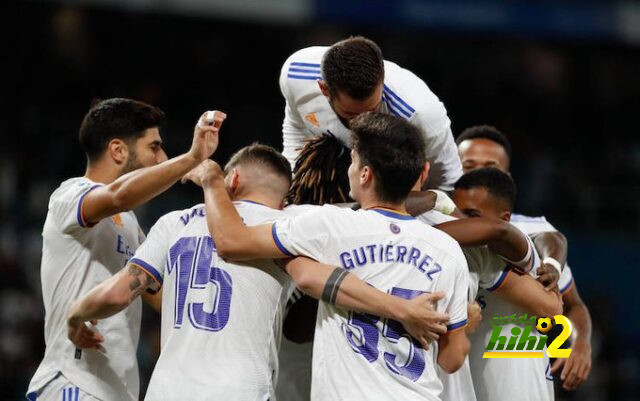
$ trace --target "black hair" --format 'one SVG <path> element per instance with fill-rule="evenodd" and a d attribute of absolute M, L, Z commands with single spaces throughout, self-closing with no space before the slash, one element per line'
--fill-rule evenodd
<path fill-rule="evenodd" d="M 291 168 L 289 163 L 283 155 L 273 148 L 269 146 L 257 143 L 244 147 L 232 155 L 230 159 L 225 166 L 224 170 L 227 175 L 235 167 L 242 164 L 258 164 L 268 169 L 287 180 L 287 184 L 291 182 Z"/>
<path fill-rule="evenodd" d="M 462 131 L 456 139 L 456 144 L 458 145 L 465 140 L 480 139 L 486 139 L 494 142 L 503 147 L 510 162 L 511 159 L 511 153 L 512 151 L 510 142 L 505 135 L 494 126 L 486 125 L 478 125 L 476 126 L 469 127 Z"/>
<path fill-rule="evenodd" d="M 384 81 L 384 62 L 381 50 L 374 42 L 361 36 L 354 36 L 336 43 L 330 47 L 324 55 L 322 61 L 322 73 L 323 79 L 327 85 L 332 96 L 336 96 L 340 92 L 344 92 L 355 100 L 363 100 L 371 96 L 376 88 Z"/>
<path fill-rule="evenodd" d="M 322 205 L 326 203 L 342 203 L 349 202 L 349 184 L 347 171 L 350 164 L 350 151 L 337 140 L 333 135 L 321 134 L 306 141 L 304 145 L 296 159 L 294 170 L 294 177 L 287 198 L 288 204 L 309 204 Z"/>
<path fill-rule="evenodd" d="M 123 98 L 112 98 L 104 100 L 96 100 L 83 119 L 79 131 L 79 140 L 90 162 L 98 160 L 102 156 L 110 141 L 117 138 L 129 143 L 143 136 L 146 129 L 163 126 L 165 119 L 165 114 L 160 109 L 140 101 Z"/>
<path fill-rule="evenodd" d="M 357 152 L 360 159 L 361 167 L 370 165 L 377 182 L 375 189 L 376 194 L 381 201 L 397 203 L 404 201 L 420 176 L 426 160 L 425 151 L 425 142 L 423 134 L 418 127 L 399 117 L 378 112 L 367 112 L 360 115 L 351 120 L 350 125 L 352 132 L 353 149 Z"/>
<path fill-rule="evenodd" d="M 517 193 L 515 182 L 510 175 L 496 168 L 490 167 L 485 167 L 470 171 L 462 176 L 454 185 L 454 189 L 463 189 L 484 188 L 493 196 L 499 199 L 506 201 L 510 211 L 513 211 L 515 204 Z"/>

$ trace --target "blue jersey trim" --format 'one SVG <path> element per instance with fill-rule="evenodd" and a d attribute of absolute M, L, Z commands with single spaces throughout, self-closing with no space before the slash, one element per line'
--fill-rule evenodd
<path fill-rule="evenodd" d="M 292 72 L 309 73 L 320 74 L 321 72 L 320 70 L 316 69 L 309 69 L 299 68 L 295 68 L 291 67 L 293 68 L 289 68 L 288 72 Z"/>
<path fill-rule="evenodd" d="M 386 98 L 385 102 L 390 110 L 395 109 L 407 118 L 410 118 L 412 114 L 411 114 L 404 109 L 399 105 L 390 97 L 386 97 Z"/>
<path fill-rule="evenodd" d="M 27 400 L 32 401 L 37 401 L 37 396 L 38 396 L 37 392 L 33 392 L 26 394 L 26 396 Z"/>
<path fill-rule="evenodd" d="M 77 209 L 77 220 L 78 224 L 82 227 L 89 227 L 93 226 L 84 221 L 84 217 L 82 214 L 82 206 L 85 198 L 88 193 L 94 189 L 103 185 L 99 184 L 95 184 L 85 191 L 81 196 L 78 202 Z"/>
<path fill-rule="evenodd" d="M 454 330 L 461 327 L 465 326 L 467 323 L 467 319 L 465 319 L 459 322 L 448 325 L 447 326 L 447 330 L 449 331 Z"/>
<path fill-rule="evenodd" d="M 368 209 L 381 214 L 385 216 L 394 218 L 402 220 L 414 220 L 416 219 L 412 216 L 400 213 L 385 209 L 371 208 L 373 209 Z"/>
<path fill-rule="evenodd" d="M 561 294 L 565 292 L 570 288 L 574 281 L 574 280 L 573 276 L 568 283 L 567 284 L 567 285 L 560 289 L 560 292 Z"/>
<path fill-rule="evenodd" d="M 385 84 L 384 85 L 384 90 L 395 99 L 403 105 L 406 109 L 412 113 L 414 113 L 415 109 L 413 108 L 402 99 Z"/>
<path fill-rule="evenodd" d="M 272 236 L 277 247 L 282 253 L 288 256 L 292 257 L 296 256 L 290 252 L 286 249 L 279 239 L 277 235 L 276 225 L 275 222 L 272 226 Z"/>
<path fill-rule="evenodd" d="M 137 258 L 132 258 L 129 262 L 129 263 L 137 265 L 150 275 L 161 285 L 163 284 L 163 277 L 158 270 L 149 264 L 142 260 Z"/>
<path fill-rule="evenodd" d="M 505 267 L 498 280 L 494 285 L 489 288 L 487 288 L 487 291 L 492 292 L 496 290 L 502 285 L 508 274 L 511 269 L 508 265 L 507 267 Z"/>
<path fill-rule="evenodd" d="M 292 66 L 296 66 L 311 67 L 319 67 L 322 65 L 313 63 L 297 62 L 293 62 L 289 64 Z"/>
<path fill-rule="evenodd" d="M 302 75 L 288 74 L 287 77 L 292 79 L 307 80 L 318 80 L 323 78 L 320 76 L 308 76 Z"/>

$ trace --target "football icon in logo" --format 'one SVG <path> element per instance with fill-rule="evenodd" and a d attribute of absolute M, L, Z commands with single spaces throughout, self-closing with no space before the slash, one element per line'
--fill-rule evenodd
<path fill-rule="evenodd" d="M 545 334 L 550 331 L 553 325 L 552 324 L 551 319 L 547 317 L 545 318 L 542 317 L 538 319 L 537 323 L 536 328 L 540 334 Z"/>

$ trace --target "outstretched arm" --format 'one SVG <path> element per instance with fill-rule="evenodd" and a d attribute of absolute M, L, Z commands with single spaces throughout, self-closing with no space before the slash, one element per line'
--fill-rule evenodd
<path fill-rule="evenodd" d="M 154 166 L 136 170 L 122 176 L 108 185 L 97 187 L 87 193 L 82 203 L 82 215 L 83 221 L 90 225 L 97 223 L 102 219 L 124 211 L 130 210 L 145 203 L 166 190 L 203 160 L 211 156 L 218 146 L 218 135 L 220 127 L 226 116 L 223 112 L 214 112 L 208 115 L 210 119 L 205 121 L 208 112 L 202 115 L 195 128 L 191 149 L 186 153 Z"/>
<path fill-rule="evenodd" d="M 493 251 L 519 270 L 525 273 L 529 272 L 532 267 L 532 251 L 530 243 L 526 236 L 518 229 L 514 226 L 503 220 L 481 217 L 473 217 L 475 218 L 460 219 L 439 224 L 433 227 L 440 229 L 445 232 L 455 239 L 459 243 L 461 247 L 472 247 L 486 245 Z"/>
<path fill-rule="evenodd" d="M 444 297 L 444 293 L 423 294 L 415 298 L 408 300 L 383 292 L 368 284 L 346 270 L 342 268 L 320 263 L 304 257 L 298 257 L 284 262 L 284 268 L 301 290 L 311 296 L 342 308 L 396 320 L 402 323 L 406 330 L 427 349 L 429 341 L 438 339 L 440 334 L 446 333 L 446 323 L 449 318 L 448 314 L 436 312 L 433 305 Z"/>
<path fill-rule="evenodd" d="M 99 348 L 102 337 L 86 326 L 85 322 L 91 321 L 95 324 L 96 320 L 109 317 L 123 310 L 146 290 L 156 291 L 161 287 L 153 278 L 135 264 L 129 263 L 124 269 L 95 287 L 82 297 L 74 302 L 69 309 L 67 324 L 69 338 L 78 348 Z"/>
<path fill-rule="evenodd" d="M 206 216 L 208 228 L 215 241 L 218 255 L 226 259 L 237 261 L 267 258 L 283 258 L 292 255 L 286 255 L 277 245 L 272 235 L 273 224 L 268 224 L 249 227 L 245 225 L 230 199 L 225 186 L 224 175 L 219 165 L 214 161 L 206 159 L 186 177 L 202 187 L 204 192 Z"/>

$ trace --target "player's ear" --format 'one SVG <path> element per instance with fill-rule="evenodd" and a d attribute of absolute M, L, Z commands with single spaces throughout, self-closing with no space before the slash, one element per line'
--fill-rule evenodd
<path fill-rule="evenodd" d="M 424 164 L 422 171 L 420 175 L 419 180 L 420 184 L 419 189 L 422 189 L 426 183 L 428 179 L 430 168 L 430 164 L 427 160 Z"/>
<path fill-rule="evenodd" d="M 511 217 L 511 212 L 509 211 L 505 211 L 501 213 L 500 214 L 500 219 L 504 220 L 505 221 L 509 222 Z"/>
<path fill-rule="evenodd" d="M 373 177 L 373 173 L 369 166 L 365 166 L 361 169 L 360 174 L 360 185 L 365 186 L 372 183 Z"/>
<path fill-rule="evenodd" d="M 325 97 L 329 97 L 330 95 L 328 86 L 324 80 L 321 79 L 317 81 L 318 83 L 318 85 L 322 93 Z"/>
<path fill-rule="evenodd" d="M 107 153 L 115 163 L 119 165 L 125 163 L 127 159 L 129 154 L 129 150 L 127 145 L 122 139 L 114 138 L 108 143 L 107 148 Z"/>
<path fill-rule="evenodd" d="M 236 168 L 233 168 L 230 174 L 228 189 L 229 193 L 233 196 L 236 192 L 237 193 L 240 182 L 240 177 L 238 172 Z"/>

